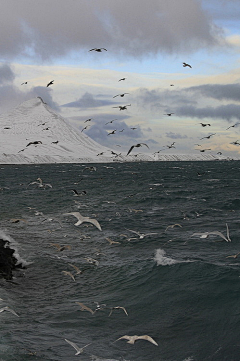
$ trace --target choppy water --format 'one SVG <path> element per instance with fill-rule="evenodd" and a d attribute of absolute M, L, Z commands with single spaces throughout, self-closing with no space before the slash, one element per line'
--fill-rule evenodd
<path fill-rule="evenodd" d="M 235 361 L 239 360 L 240 346 L 239 336 L 240 326 L 240 258 L 226 258 L 240 251 L 239 241 L 240 207 L 240 161 L 230 162 L 179 162 L 115 164 L 111 165 L 96 164 L 97 171 L 91 171 L 80 165 L 1 166 L 0 173 L 1 198 L 0 221 L 0 230 L 16 244 L 19 256 L 28 263 L 27 268 L 15 273 L 14 282 L 0 280 L 0 308 L 7 305 L 16 311 L 19 317 L 7 312 L 0 313 L 1 324 L 0 360 L 51 360 L 66 361 L 73 360 L 188 361 Z M 74 226 L 76 218 L 62 214 L 79 210 L 82 215 L 96 218 L 102 226 L 102 232 L 86 223 L 78 227 Z M 191 237 L 194 232 L 220 231 L 226 236 L 226 223 L 228 224 L 232 241 L 228 243 L 215 235 L 207 238 Z M 133 346 L 124 340 L 115 341 L 123 335 L 141 335 L 148 334 L 157 342 L 158 346 L 144 340 L 137 340 Z M 104 309 L 93 314 L 81 311 L 77 302 L 81 302 L 94 310 L 97 302 L 106 305 Z M 75 356 L 75 349 L 63 339 L 71 340 L 80 347 L 91 343 L 80 356 Z M 39 177 L 45 182 L 52 184 L 52 188 L 42 189 L 30 184 Z M 69 271 L 75 275 L 75 269 L 68 264 L 73 264 L 85 271 L 75 276 L 75 282 L 61 271 Z M 50 244 L 70 245 L 71 249 L 60 251 Z M 84 196 L 74 197 L 71 189 L 88 192 Z M 153 234 L 141 239 L 130 230 Z M 127 310 L 128 316 L 120 309 L 115 309 L 109 318 L 110 307 L 121 306 Z M 100 262 L 98 266 L 87 262 L 86 257 L 91 257 Z M 18 223 L 11 223 L 12 218 L 20 218 L 25 220 Z M 120 243 L 110 245 L 106 237 Z"/>

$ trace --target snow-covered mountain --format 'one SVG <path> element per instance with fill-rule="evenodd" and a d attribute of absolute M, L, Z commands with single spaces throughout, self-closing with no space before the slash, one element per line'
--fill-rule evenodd
<path fill-rule="evenodd" d="M 209 154 L 187 155 L 161 155 L 154 156 L 150 154 L 124 155 L 118 155 L 112 150 L 97 143 L 85 134 L 74 128 L 63 118 L 52 110 L 40 97 L 26 101 L 18 106 L 9 114 L 0 116 L 0 164 L 25 164 L 48 163 L 81 163 L 114 162 L 118 161 L 122 162 L 143 161 L 175 161 L 206 160 L 215 160 L 228 159 L 224 157 Z"/>
<path fill-rule="evenodd" d="M 97 143 L 81 132 L 69 125 L 67 121 L 53 111 L 48 105 L 44 103 L 40 97 L 38 97 L 24 102 L 17 107 L 9 114 L 0 117 L 0 163 L 10 164 L 43 163 L 62 163 L 85 162 L 96 162 L 111 161 L 112 157 L 111 150 Z M 104 154 L 100 156 L 96 155 L 103 152 Z"/>

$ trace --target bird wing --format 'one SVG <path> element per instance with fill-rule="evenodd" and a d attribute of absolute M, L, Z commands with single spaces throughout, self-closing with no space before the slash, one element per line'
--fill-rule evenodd
<path fill-rule="evenodd" d="M 81 353 L 81 349 L 74 343 L 66 339 L 64 340 L 71 345 L 77 352 L 75 355 L 79 355 L 77 354 Z"/>
<path fill-rule="evenodd" d="M 209 236 L 210 234 L 214 235 L 217 235 L 223 239 L 227 242 L 229 242 L 229 241 L 221 232 L 217 231 L 211 231 L 213 232 L 208 232 Z"/>
<path fill-rule="evenodd" d="M 144 143 L 139 143 L 146 146 L 149 148 L 149 146 L 148 145 Z"/>
<path fill-rule="evenodd" d="M 209 234 L 209 232 L 206 232 L 202 233 L 195 233 L 191 235 L 191 237 L 194 236 L 200 236 L 202 238 L 207 238 Z"/>
<path fill-rule="evenodd" d="M 140 233 L 139 232 L 128 229 L 127 230 L 138 235 L 139 237 Z"/>
<path fill-rule="evenodd" d="M 116 340 L 117 341 L 123 339 L 131 340 L 131 336 L 125 335 L 121 337 Z"/>
<path fill-rule="evenodd" d="M 127 155 L 129 155 L 132 150 L 135 146 L 134 145 L 132 146 L 131 147 L 128 152 Z"/>
<path fill-rule="evenodd" d="M 102 231 L 101 227 L 99 223 L 96 219 L 92 219 L 88 218 L 88 219 L 82 221 L 82 223 L 85 222 L 91 223 L 101 231 Z"/>
<path fill-rule="evenodd" d="M 143 339 L 148 341 L 152 343 L 157 346 L 158 346 L 157 342 L 151 337 L 147 335 L 141 335 L 143 336 L 138 336 L 137 339 Z"/>
<path fill-rule="evenodd" d="M 82 303 L 80 302 L 75 302 L 81 306 L 81 310 L 84 311 L 84 310 L 88 311 L 92 314 L 94 314 L 94 311 L 93 310 Z"/>

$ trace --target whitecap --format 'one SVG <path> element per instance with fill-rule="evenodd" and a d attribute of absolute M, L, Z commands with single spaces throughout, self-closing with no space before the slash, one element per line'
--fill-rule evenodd
<path fill-rule="evenodd" d="M 22 258 L 19 254 L 18 249 L 18 245 L 16 241 L 10 236 L 6 234 L 3 230 L 0 230 L 0 237 L 2 240 L 7 242 L 4 247 L 6 248 L 7 247 L 12 248 L 10 249 L 14 250 L 13 256 L 15 257 L 17 261 L 16 265 L 22 265 L 20 266 L 25 267 L 28 265 L 32 263 L 30 262 L 28 262 Z"/>
<path fill-rule="evenodd" d="M 162 249 L 160 248 L 155 251 L 155 254 L 154 259 L 157 263 L 157 265 L 163 265 L 161 266 L 171 265 L 177 263 L 178 263 L 178 261 L 164 255 L 167 253 Z"/>

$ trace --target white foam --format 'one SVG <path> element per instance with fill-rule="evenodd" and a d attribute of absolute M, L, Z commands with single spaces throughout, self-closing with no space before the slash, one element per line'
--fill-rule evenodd
<path fill-rule="evenodd" d="M 157 265 L 163 265 L 161 266 L 171 265 L 177 263 L 178 263 L 178 261 L 164 255 L 167 253 L 162 249 L 160 248 L 155 251 L 155 254 L 154 259 L 157 263 Z"/>
<path fill-rule="evenodd" d="M 6 243 L 5 248 L 8 247 L 14 250 L 13 256 L 15 257 L 17 261 L 16 265 L 20 265 L 24 267 L 30 264 L 30 262 L 28 262 L 22 258 L 19 254 L 18 249 L 18 243 L 10 236 L 5 233 L 5 231 L 1 230 L 0 231 L 0 238 L 5 241 L 9 242 L 9 244 L 7 244 Z"/>

